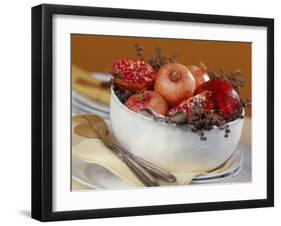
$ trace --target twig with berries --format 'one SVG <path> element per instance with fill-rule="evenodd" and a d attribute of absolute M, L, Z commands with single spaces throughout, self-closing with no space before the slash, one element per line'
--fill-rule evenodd
<path fill-rule="evenodd" d="M 158 71 L 160 68 L 162 66 L 169 63 L 174 63 L 176 62 L 177 54 L 173 54 L 170 56 L 169 56 L 166 54 L 164 54 L 161 48 L 157 47 L 156 49 L 155 47 L 155 55 L 151 56 L 147 61 L 153 68 L 154 70 Z M 144 55 L 144 47 L 137 43 L 134 45 L 136 52 L 137 56 L 142 60 L 145 60 Z"/>
<path fill-rule="evenodd" d="M 114 92 L 118 98 L 121 102 L 122 103 L 124 104 L 133 93 L 134 92 L 132 92 L 128 90 L 123 90 L 119 88 L 114 84 L 113 83 L 113 88 Z"/>
<path fill-rule="evenodd" d="M 240 93 L 241 88 L 243 88 L 245 84 L 245 81 L 242 77 L 242 71 L 240 70 L 236 70 L 232 72 L 226 73 L 221 69 L 219 73 L 215 74 L 217 73 L 212 72 L 208 72 L 208 74 L 211 80 L 226 80 L 230 82 L 232 86 L 236 91 L 239 95 Z"/>

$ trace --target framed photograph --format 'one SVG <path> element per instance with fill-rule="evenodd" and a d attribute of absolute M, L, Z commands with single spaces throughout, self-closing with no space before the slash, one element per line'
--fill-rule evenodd
<path fill-rule="evenodd" d="M 274 19 L 152 11 L 43 4 L 32 8 L 32 217 L 41 221 L 46 221 L 158 214 L 264 207 L 274 206 Z"/>

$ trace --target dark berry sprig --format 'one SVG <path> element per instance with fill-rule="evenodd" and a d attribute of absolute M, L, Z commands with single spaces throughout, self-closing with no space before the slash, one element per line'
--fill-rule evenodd
<path fill-rule="evenodd" d="M 215 74 L 217 73 L 212 72 L 208 72 L 208 74 L 211 80 L 226 80 L 230 82 L 232 86 L 239 95 L 240 93 L 241 88 L 243 88 L 245 84 L 245 80 L 242 78 L 242 74 L 241 70 L 236 70 L 232 72 L 226 73 L 221 69 L 219 73 Z"/>
<path fill-rule="evenodd" d="M 174 63 L 176 62 L 177 54 L 174 54 L 170 56 L 164 54 L 161 48 L 157 47 L 156 49 L 155 47 L 155 54 L 149 58 L 148 57 L 147 61 L 154 69 L 154 70 L 158 71 L 160 67 L 166 64 L 170 63 Z M 144 47 L 137 43 L 134 45 L 136 52 L 137 56 L 142 60 L 145 60 L 144 53 Z"/>
<path fill-rule="evenodd" d="M 123 90 L 119 88 L 115 85 L 113 85 L 113 89 L 116 95 L 120 101 L 124 104 L 133 93 L 131 91 L 127 90 Z"/>

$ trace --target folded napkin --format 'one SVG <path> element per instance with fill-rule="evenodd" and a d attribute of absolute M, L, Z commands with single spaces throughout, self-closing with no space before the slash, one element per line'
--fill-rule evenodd
<path fill-rule="evenodd" d="M 78 159 L 92 163 L 97 164 L 107 169 L 129 185 L 133 187 L 143 187 L 144 185 L 134 174 L 127 166 L 124 162 L 117 157 L 109 148 L 104 145 L 102 141 L 98 138 L 87 138 L 81 137 L 74 133 L 73 134 L 73 144 L 72 153 L 73 157 Z M 199 175 L 204 175 L 216 173 L 221 172 L 230 167 L 234 160 L 231 156 L 223 165 L 216 169 L 210 172 L 199 172 L 183 171 L 171 172 L 178 180 L 174 183 L 170 183 L 160 180 L 159 179 L 160 186 L 175 185 L 182 185 L 190 183 L 192 179 Z"/>
<path fill-rule="evenodd" d="M 96 79 L 90 76 L 88 72 L 74 65 L 72 65 L 72 87 L 73 89 L 81 94 L 86 96 L 96 101 L 104 104 L 109 105 L 111 93 L 110 92 L 110 88 L 104 86 L 103 82 Z"/>

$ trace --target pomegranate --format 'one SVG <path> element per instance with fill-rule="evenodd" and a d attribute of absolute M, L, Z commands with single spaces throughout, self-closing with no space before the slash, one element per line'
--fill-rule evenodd
<path fill-rule="evenodd" d="M 120 88 L 124 90 L 129 90 L 133 92 L 136 92 L 153 87 L 154 82 L 156 77 L 156 73 L 150 64 L 149 64 L 142 60 L 123 59 L 119 59 L 112 67 L 112 73 L 114 74 L 114 78 L 113 79 L 116 85 Z"/>
<path fill-rule="evenodd" d="M 194 66 L 196 65 L 191 65 L 187 66 L 188 68 L 191 72 L 195 79 L 196 83 L 196 88 L 207 81 L 211 80 L 210 79 L 209 75 L 207 73 L 207 68 L 202 64 L 201 63 L 200 67 Z"/>
<path fill-rule="evenodd" d="M 196 88 L 196 84 L 195 80 L 193 76 L 186 66 L 176 63 L 170 63 L 161 67 L 158 72 L 156 78 L 154 87 L 156 91 L 160 93 L 167 101 L 169 105 L 174 106 L 180 104 L 183 100 L 188 98 L 192 96 Z"/>
<path fill-rule="evenodd" d="M 232 86 L 227 80 L 211 80 L 202 84 L 195 90 L 194 94 L 196 94 L 200 93 L 204 91 L 209 91 L 213 92 L 214 95 L 225 95 L 233 97 L 235 99 L 241 100 L 238 94 Z"/>
<path fill-rule="evenodd" d="M 218 110 L 222 112 L 225 119 L 229 119 L 229 117 L 233 117 L 233 114 L 237 119 L 241 114 L 243 109 L 241 104 L 239 95 L 238 94 L 233 88 L 229 82 L 224 80 L 211 80 L 206 82 L 201 85 L 195 90 L 195 94 L 199 94 L 203 92 L 208 91 L 210 92 L 210 94 L 207 98 L 207 103 L 206 107 L 207 109 L 211 109 Z"/>
<path fill-rule="evenodd" d="M 160 114 L 158 115 L 166 116 L 168 111 L 168 105 L 165 99 L 158 93 L 154 91 L 147 90 L 139 93 L 137 93 L 129 97 L 129 98 L 125 103 L 126 106 L 130 109 L 136 112 L 139 112 L 143 109 L 148 109 L 150 110 L 157 115 Z"/>
<path fill-rule="evenodd" d="M 171 109 L 170 110 L 168 113 L 169 117 L 170 116 L 178 112 L 188 112 L 189 110 L 196 101 L 202 101 L 206 102 L 204 104 L 205 107 L 208 106 L 207 108 L 211 108 L 211 104 L 213 103 L 208 103 L 209 97 L 210 97 L 210 93 L 209 91 L 205 91 L 203 92 L 198 94 L 183 101 L 178 105 Z"/>

